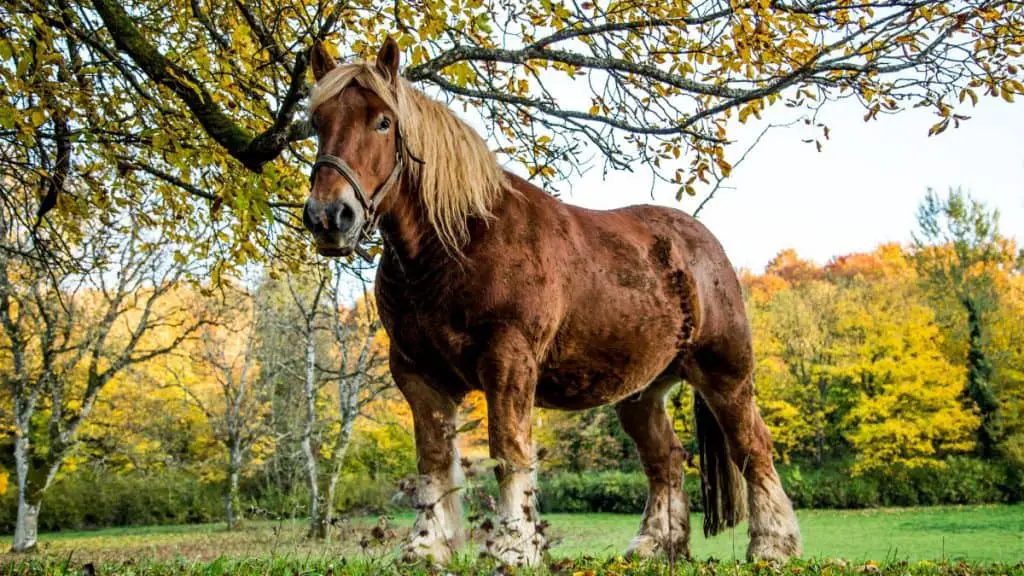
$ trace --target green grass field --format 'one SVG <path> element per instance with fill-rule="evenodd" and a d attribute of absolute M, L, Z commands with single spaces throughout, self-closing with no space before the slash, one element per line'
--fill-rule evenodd
<path fill-rule="evenodd" d="M 359 566 L 375 574 L 387 565 L 402 533 L 411 523 L 411 515 L 400 515 L 391 521 L 394 532 L 388 541 L 362 552 L 359 543 L 378 519 L 360 517 L 343 528 L 330 544 L 307 542 L 303 537 L 303 522 L 251 522 L 239 531 L 228 533 L 219 525 L 172 526 L 116 529 L 42 535 L 36 563 L 22 564 L 23 559 L 9 554 L 0 555 L 0 564 L 6 564 L 11 573 L 56 574 L 70 556 L 72 566 L 93 562 L 102 568 L 100 572 L 160 574 L 162 569 L 220 575 L 226 572 L 273 573 L 273 566 L 282 566 L 283 573 L 320 573 L 326 573 L 328 565 L 344 557 L 350 567 Z M 1000 573 L 1024 571 L 1024 506 L 980 506 L 856 511 L 802 511 L 798 513 L 804 540 L 804 557 L 812 563 L 797 565 L 797 572 L 823 573 L 821 563 L 840 558 L 863 571 L 865 564 L 910 568 L 900 561 L 946 563 L 951 571 L 961 562 L 986 565 Z M 602 566 L 625 550 L 638 524 L 640 516 L 604 514 L 552 514 L 544 517 L 552 523 L 548 533 L 559 539 L 552 551 L 553 559 L 593 557 L 575 566 Z M 745 525 L 710 540 L 696 533 L 691 541 L 695 560 L 715 559 L 729 563 L 743 559 L 746 543 Z M 695 515 L 691 526 L 699 527 L 702 519 Z M 244 566 L 259 567 L 253 572 L 245 572 Z M 141 566 L 149 567 L 143 572 L 133 572 Z"/>

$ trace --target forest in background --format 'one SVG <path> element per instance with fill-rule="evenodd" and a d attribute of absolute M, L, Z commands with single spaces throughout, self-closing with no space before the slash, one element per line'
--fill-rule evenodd
<path fill-rule="evenodd" d="M 387 374 L 387 338 L 375 316 L 369 286 L 355 282 L 337 261 L 297 273 L 268 267 L 246 279 L 215 285 L 188 278 L 190 263 L 155 238 L 116 237 L 82 243 L 81 255 L 94 265 L 61 275 L 11 250 L 0 261 L 0 532 L 13 532 L 21 492 L 44 530 L 139 524 L 227 521 L 232 527 L 245 518 L 310 518 L 310 534 L 325 535 L 340 514 L 403 509 L 402 482 L 416 473 L 411 416 Z M 1024 493 L 1024 257 L 1014 239 L 999 234 L 996 214 L 959 191 L 924 198 L 912 242 L 836 257 L 822 266 L 782 250 L 761 275 L 740 271 L 754 335 L 758 403 L 772 433 L 784 480 L 797 506 L 845 507 L 1020 500 Z M 647 486 L 634 451 L 610 407 L 575 413 L 538 410 L 535 419 L 543 510 L 640 512 Z M 463 405 L 460 443 L 465 463 L 486 461 L 486 405 L 474 394 Z M 679 387 L 669 405 L 685 445 L 693 449 L 689 388 Z M 490 489 L 489 473 L 470 477 L 484 493 Z M 18 457 L 23 457 L 24 490 L 18 491 Z M 697 483 L 692 475 L 686 486 L 694 497 Z"/>

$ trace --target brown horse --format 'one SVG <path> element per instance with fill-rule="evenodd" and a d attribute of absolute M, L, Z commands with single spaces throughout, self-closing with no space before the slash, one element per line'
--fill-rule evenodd
<path fill-rule="evenodd" d="M 303 217 L 322 255 L 349 255 L 379 220 L 385 248 L 374 284 L 378 306 L 391 343 L 389 367 L 413 414 L 420 480 L 417 487 L 418 517 L 404 549 L 407 556 L 446 561 L 463 541 L 459 498 L 460 466 L 454 443 L 456 408 L 468 391 L 483 390 L 487 401 L 490 451 L 498 466 L 500 520 L 485 548 L 506 564 L 536 564 L 545 546 L 534 503 L 535 459 L 531 438 L 531 415 L 534 405 L 575 411 L 614 403 L 623 427 L 636 443 L 650 485 L 639 534 L 629 547 L 629 555 L 689 556 L 688 504 L 683 489 L 682 450 L 663 403 L 666 393 L 682 379 L 693 385 L 707 535 L 739 523 L 749 506 L 750 543 L 747 558 L 783 559 L 800 553 L 800 535 L 793 511 L 774 468 L 770 436 L 754 402 L 752 341 L 738 279 L 720 244 L 704 226 L 681 211 L 647 205 L 599 212 L 567 205 L 500 167 L 484 140 L 446 107 L 414 89 L 399 76 L 399 47 L 390 39 L 381 47 L 376 63 L 337 64 L 319 43 L 311 55 L 316 84 L 310 106 L 320 148 Z"/>

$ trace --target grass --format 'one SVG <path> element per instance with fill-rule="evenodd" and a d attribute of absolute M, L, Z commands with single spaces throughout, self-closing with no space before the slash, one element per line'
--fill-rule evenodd
<path fill-rule="evenodd" d="M 840 558 L 854 562 L 897 560 L 962 560 L 972 562 L 1024 562 L 1024 506 L 977 506 L 905 509 L 846 510 L 807 510 L 798 512 L 804 547 L 804 557 L 817 559 Z M 621 553 L 638 525 L 638 518 L 618 515 L 587 515 L 582 517 L 549 515 L 553 528 L 565 530 L 565 540 L 554 552 L 566 555 L 592 554 L 607 555 Z M 748 541 L 745 525 L 711 539 L 705 539 L 700 532 L 700 516 L 695 516 L 691 522 L 695 532 L 690 542 L 694 558 L 743 559 Z"/>
<path fill-rule="evenodd" d="M 374 518 L 358 518 L 345 523 L 331 543 L 313 543 L 304 539 L 304 522 L 251 522 L 238 532 L 227 532 L 219 525 L 163 526 L 45 534 L 40 537 L 40 555 L 26 565 L 20 557 L 0 553 L 0 565 L 19 566 L 18 574 L 63 574 L 61 567 L 70 555 L 75 566 L 91 561 L 102 567 L 121 567 L 115 573 L 156 575 L 166 573 L 206 574 L 249 573 L 325 573 L 342 558 L 349 558 L 349 573 L 383 574 L 395 567 L 389 562 L 399 539 L 412 521 L 412 515 L 400 515 L 390 520 L 386 540 L 363 551 L 359 543 L 379 520 Z M 844 568 L 828 559 L 840 559 L 864 573 L 883 568 L 910 575 L 921 565 L 956 571 L 961 564 L 984 564 L 1000 573 L 1024 573 L 1024 506 L 973 506 L 855 511 L 800 511 L 798 515 L 804 539 L 804 563 L 795 564 L 797 572 L 825 573 L 830 565 L 842 575 Z M 607 514 L 551 514 L 544 517 L 552 524 L 548 533 L 558 539 L 552 551 L 552 559 L 577 559 L 572 572 L 606 571 L 605 560 L 578 560 L 582 558 L 613 559 L 625 549 L 639 524 L 639 516 Z M 743 558 L 747 541 L 745 525 L 710 540 L 700 535 L 701 518 L 698 514 L 691 520 L 696 532 L 691 541 L 695 560 L 715 559 L 729 564 Z M 622 564 L 617 573 L 657 574 L 658 567 Z M 477 568 L 467 565 L 462 568 L 471 572 Z M 710 565 L 693 563 L 690 568 Z M 9 548 L 9 540 L 0 544 Z"/>
<path fill-rule="evenodd" d="M 549 576 L 825 576 L 1024 576 L 1024 564 L 971 564 L 952 562 L 903 562 L 854 564 L 841 561 L 818 561 L 796 560 L 783 565 L 706 562 L 680 563 L 671 567 L 664 562 L 626 562 L 619 559 L 600 560 L 582 559 L 554 563 L 534 569 L 502 569 L 489 562 L 459 561 L 440 570 L 422 565 L 409 566 L 391 562 L 346 562 L 342 560 L 284 558 L 235 560 L 223 558 L 210 563 L 197 563 L 178 560 L 166 563 L 130 562 L 95 566 L 56 560 L 30 560 L 14 565 L 0 565 L 0 576 L 88 576 L 92 575 L 145 576 L 422 576 Z"/>

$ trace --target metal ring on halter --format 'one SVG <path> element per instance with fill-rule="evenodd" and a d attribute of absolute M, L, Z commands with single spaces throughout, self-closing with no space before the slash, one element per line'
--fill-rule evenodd
<path fill-rule="evenodd" d="M 352 187 L 357 200 L 363 209 L 365 214 L 364 222 L 355 243 L 353 250 L 368 263 L 372 263 L 373 259 L 369 253 L 359 245 L 363 240 L 370 241 L 375 230 L 379 216 L 378 209 L 385 196 L 397 182 L 404 168 L 402 153 L 402 140 L 399 134 L 396 152 L 396 161 L 395 166 L 388 178 L 375 191 L 373 196 L 369 197 L 360 183 L 357 175 L 348 163 L 340 157 L 328 154 L 319 155 L 316 159 L 311 170 L 310 179 L 311 187 L 315 182 L 317 171 L 322 166 L 330 167 L 340 174 Z"/>

